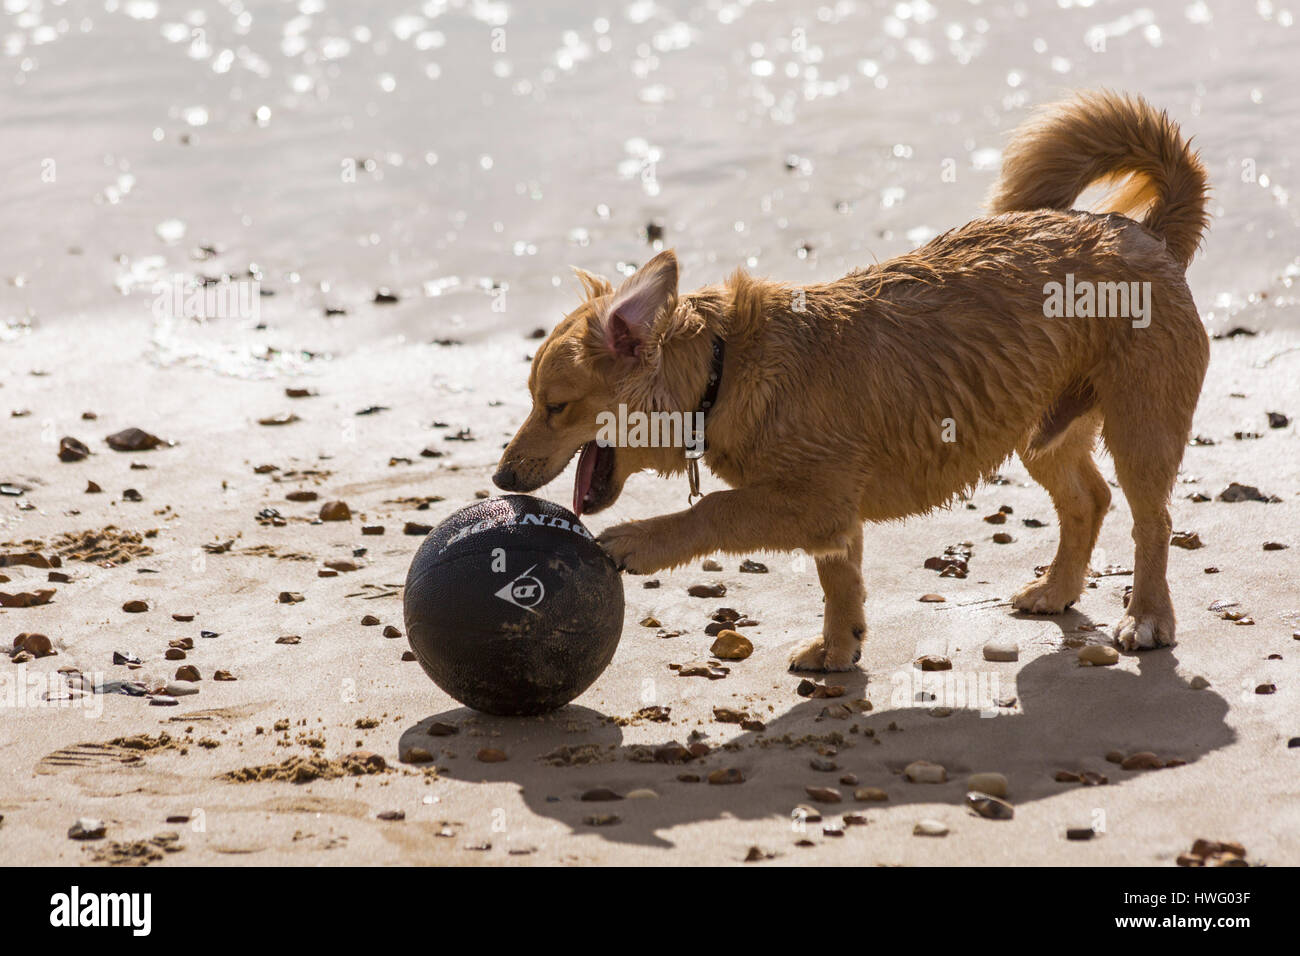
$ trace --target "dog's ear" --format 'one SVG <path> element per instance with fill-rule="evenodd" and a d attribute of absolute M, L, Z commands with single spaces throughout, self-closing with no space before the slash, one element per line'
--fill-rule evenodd
<path fill-rule="evenodd" d="M 678 262 L 672 249 L 661 252 L 624 281 L 614 294 L 608 310 L 604 328 L 605 341 L 610 350 L 621 356 L 632 358 L 638 357 L 643 343 L 655 318 L 676 301 L 678 286 Z"/>
<path fill-rule="evenodd" d="M 597 275 L 575 266 L 571 267 L 583 287 L 587 300 L 612 294 L 613 290 L 612 284 L 603 276 Z"/>

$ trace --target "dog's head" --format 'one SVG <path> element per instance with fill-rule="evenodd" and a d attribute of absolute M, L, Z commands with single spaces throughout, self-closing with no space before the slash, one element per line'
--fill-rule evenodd
<path fill-rule="evenodd" d="M 619 447 L 598 439 L 603 423 L 623 409 L 677 408 L 676 399 L 666 393 L 659 370 L 669 332 L 665 327 L 678 306 L 678 265 L 673 251 L 661 252 L 615 289 L 606 279 L 575 268 L 586 294 L 584 302 L 560 322 L 534 355 L 529 378 L 533 409 L 502 455 L 493 483 L 505 491 L 529 492 L 553 480 L 581 449 L 573 503 L 575 514 L 594 513 L 611 505 L 618 497 L 629 474 L 648 468 L 671 472 L 682 449 Z"/>

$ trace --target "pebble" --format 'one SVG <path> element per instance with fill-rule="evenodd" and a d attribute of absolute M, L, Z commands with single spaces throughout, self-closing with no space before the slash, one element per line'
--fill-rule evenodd
<path fill-rule="evenodd" d="M 401 810 L 390 810 L 377 813 L 377 819 L 384 821 L 401 821 L 405 820 L 406 816 L 405 812 Z"/>
<path fill-rule="evenodd" d="M 606 802 L 623 800 L 624 797 L 611 789 L 602 787 L 590 789 L 582 793 L 579 799 L 585 802 Z"/>
<path fill-rule="evenodd" d="M 1126 757 L 1121 761 L 1120 766 L 1126 770 L 1138 770 L 1159 769 L 1165 766 L 1164 762 L 1151 751 L 1134 753 Z"/>
<path fill-rule="evenodd" d="M 584 824 L 591 826 L 604 826 L 615 825 L 621 822 L 621 818 L 616 814 L 598 814 L 590 815 L 584 818 Z"/>
<path fill-rule="evenodd" d="M 383 628 L 382 635 L 383 637 L 393 639 L 402 637 L 403 635 L 400 629 L 392 625 L 388 625 Z"/>
<path fill-rule="evenodd" d="M 1119 654 L 1116 648 L 1105 645 L 1089 644 L 1080 649 L 1078 653 L 1078 660 L 1082 663 L 1094 666 L 1108 666 L 1117 663 L 1119 659 Z"/>
<path fill-rule="evenodd" d="M 1172 534 L 1170 543 L 1174 546 L 1189 550 L 1194 550 L 1204 547 L 1204 543 L 1196 532 L 1177 531 Z"/>
<path fill-rule="evenodd" d="M 301 637 L 297 635 L 285 635 L 276 639 L 275 643 L 282 645 L 298 645 L 301 641 Z"/>
<path fill-rule="evenodd" d="M 491 763 L 502 762 L 508 760 L 507 755 L 503 751 L 493 748 L 484 748 L 479 750 L 476 756 L 480 762 Z"/>
<path fill-rule="evenodd" d="M 811 769 L 821 772 L 832 772 L 839 769 L 838 764 L 834 761 L 824 757 L 815 757 L 810 760 L 810 765 Z"/>
<path fill-rule="evenodd" d="M 975 792 L 968 792 L 966 796 L 966 802 L 969 808 L 978 815 L 986 819 L 1007 820 L 1014 818 L 1014 807 L 1006 801 L 993 796 Z"/>
<path fill-rule="evenodd" d="M 195 695 L 200 692 L 200 688 L 189 682 L 173 682 L 167 684 L 164 689 L 165 695 L 171 697 L 178 697 Z"/>
<path fill-rule="evenodd" d="M 639 623 L 640 626 L 650 628 L 660 628 L 662 625 L 658 619 L 652 616 L 645 616 Z"/>
<path fill-rule="evenodd" d="M 363 626 L 378 626 L 382 621 L 377 617 L 373 615 L 367 614 L 360 619 L 360 624 Z"/>
<path fill-rule="evenodd" d="M 1006 544 L 1013 543 L 1015 539 L 1010 533 L 1004 532 L 997 532 L 992 537 L 992 542 L 999 544 Z"/>
<path fill-rule="evenodd" d="M 90 455 L 89 448 L 82 442 L 72 436 L 65 436 L 60 441 L 58 452 L 58 456 L 61 461 L 69 463 L 83 460 Z"/>
<path fill-rule="evenodd" d="M 719 598 L 725 596 L 727 592 L 725 584 L 719 583 L 714 584 L 699 584 L 688 587 L 687 592 L 691 597 L 702 598 Z"/>
<path fill-rule="evenodd" d="M 1019 653 L 1019 644 L 1013 641 L 990 641 L 983 646 L 983 656 L 986 661 L 1011 662 L 1018 661 Z"/>
<path fill-rule="evenodd" d="M 1090 840 L 1097 834 L 1093 827 L 1090 825 L 1088 826 L 1067 827 L 1066 836 L 1067 840 L 1076 841 L 1085 841 Z"/>
<path fill-rule="evenodd" d="M 122 606 L 122 610 L 127 613 L 141 613 L 149 611 L 149 607 L 146 601 L 136 599 L 125 602 Z"/>
<path fill-rule="evenodd" d="M 77 819 L 69 829 L 67 834 L 70 839 L 79 840 L 91 840 L 103 838 L 106 833 L 106 824 L 101 820 L 93 818 L 84 817 Z"/>
<path fill-rule="evenodd" d="M 763 574 L 768 573 L 769 569 L 765 564 L 748 559 L 744 559 L 739 566 L 740 573 L 748 573 Z"/>
<path fill-rule="evenodd" d="M 1211 685 L 1207 679 L 1199 675 L 1197 675 L 1192 677 L 1189 683 L 1190 689 L 1197 690 L 1201 690 L 1209 688 Z"/>
<path fill-rule="evenodd" d="M 1008 791 L 1007 779 L 1003 774 L 995 772 L 983 772 L 972 774 L 967 781 L 967 791 L 973 791 L 1000 798 L 1005 797 Z"/>
<path fill-rule="evenodd" d="M 340 501 L 332 501 L 324 504 L 319 511 L 319 518 L 323 521 L 349 521 L 351 518 L 351 512 L 349 507 L 346 502 Z"/>
<path fill-rule="evenodd" d="M 805 791 L 812 800 L 822 803 L 838 803 L 842 802 L 842 796 L 839 790 L 831 787 L 806 786 Z"/>
<path fill-rule="evenodd" d="M 412 764 L 422 764 L 432 762 L 434 758 L 432 754 L 428 749 L 416 746 L 412 746 L 403 751 L 400 756 L 400 760 L 405 763 Z"/>
<path fill-rule="evenodd" d="M 385 532 L 385 526 L 381 525 L 364 525 L 361 529 L 361 534 L 367 536 L 382 536 Z"/>
<path fill-rule="evenodd" d="M 859 801 L 866 802 L 883 802 L 888 800 L 888 794 L 883 789 L 876 787 L 859 787 L 854 792 L 854 798 Z"/>
<path fill-rule="evenodd" d="M 628 792 L 625 796 L 626 799 L 657 799 L 659 795 L 654 790 L 647 788 L 639 788 Z"/>
<path fill-rule="evenodd" d="M 710 653 L 719 659 L 737 661 L 746 659 L 752 655 L 754 648 L 752 642 L 735 630 L 722 630 L 710 648 Z"/>
<path fill-rule="evenodd" d="M 131 427 L 107 436 L 105 441 L 113 450 L 122 452 L 150 450 L 166 443 L 164 440 L 139 428 Z"/>
<path fill-rule="evenodd" d="M 223 669 L 218 669 L 214 671 L 213 678 L 214 681 L 223 682 L 232 682 L 238 680 L 230 671 Z"/>
<path fill-rule="evenodd" d="M 941 603 L 946 602 L 946 598 L 941 595 L 933 593 L 929 593 L 921 596 L 918 600 L 919 602 L 928 603 Z"/>
<path fill-rule="evenodd" d="M 929 819 L 923 819 L 915 824 L 913 830 L 913 836 L 943 837 L 948 835 L 949 831 L 948 827 L 940 821 Z"/>
<path fill-rule="evenodd" d="M 201 676 L 198 668 L 193 665 L 182 665 L 176 672 L 175 677 L 177 681 L 196 682 L 201 680 Z"/>
<path fill-rule="evenodd" d="M 904 770 L 904 775 L 907 780 L 914 783 L 928 783 L 933 784 L 946 782 L 947 778 L 946 770 L 943 766 L 925 761 L 916 761 L 908 765 Z"/>
<path fill-rule="evenodd" d="M 706 559 L 702 564 L 702 570 L 708 572 L 721 572 L 723 569 L 722 565 L 714 559 Z"/>
<path fill-rule="evenodd" d="M 282 604 L 293 604 L 305 601 L 305 597 L 299 592 L 284 591 L 279 593 L 277 600 Z"/>
<path fill-rule="evenodd" d="M 730 785 L 743 783 L 745 779 L 743 772 L 737 768 L 727 768 L 725 769 L 718 769 L 709 773 L 707 777 L 707 783 L 714 785 Z"/>
<path fill-rule="evenodd" d="M 154 694 L 150 700 L 150 705 L 155 706 L 175 706 L 179 703 L 173 696 L 165 694 Z"/>
<path fill-rule="evenodd" d="M 164 654 L 165 659 L 174 661 L 179 660 L 184 660 L 187 656 L 185 651 L 179 648 L 173 647 L 169 647 Z"/>
<path fill-rule="evenodd" d="M 436 721 L 431 723 L 427 729 L 427 733 L 432 736 L 451 736 L 457 734 L 460 729 L 455 725 Z"/>

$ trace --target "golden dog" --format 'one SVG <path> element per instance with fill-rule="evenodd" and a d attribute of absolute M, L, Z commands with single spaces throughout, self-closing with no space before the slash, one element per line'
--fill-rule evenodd
<path fill-rule="evenodd" d="M 1015 593 L 1014 606 L 1028 613 L 1061 613 L 1079 598 L 1111 494 L 1091 455 L 1099 431 L 1113 457 L 1118 480 L 1131 506 L 1136 552 L 1131 600 L 1113 636 L 1125 650 L 1174 644 L 1175 616 L 1165 574 L 1172 526 L 1167 508 L 1208 362 L 1208 339 L 1183 275 L 1207 226 L 1205 169 L 1171 120 L 1139 98 L 1092 92 L 1046 110 L 1016 133 L 1005 154 L 1003 174 L 990 201 L 991 215 L 949 231 L 909 254 L 824 284 L 796 287 L 737 273 L 723 284 L 680 294 L 675 254 L 663 251 L 619 286 L 577 269 L 587 299 L 555 328 L 533 358 L 529 383 L 534 408 L 502 456 L 494 482 L 504 490 L 530 491 L 554 479 L 581 448 L 574 510 L 593 514 L 611 504 L 634 471 L 683 474 L 688 463 L 681 447 L 617 447 L 597 442 L 598 416 L 622 407 L 643 412 L 694 412 L 709 393 L 704 463 L 730 486 L 680 512 L 611 526 L 598 539 L 624 570 L 646 574 L 719 552 L 800 549 L 814 555 L 826 602 L 822 635 L 798 649 L 791 670 L 851 670 L 866 632 L 861 564 L 863 524 L 929 512 L 972 488 L 1015 451 L 1053 500 L 1061 531 L 1051 570 Z M 1070 209 L 1084 188 L 1106 181 L 1117 189 L 1099 213 Z M 711 391 L 711 370 L 722 379 Z"/>

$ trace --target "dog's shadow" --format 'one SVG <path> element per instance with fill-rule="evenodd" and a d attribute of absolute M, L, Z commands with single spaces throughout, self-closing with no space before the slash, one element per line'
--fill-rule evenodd
<path fill-rule="evenodd" d="M 978 671 L 924 673 L 910 668 L 870 677 L 874 710 L 847 715 L 837 706 L 867 696 L 868 674 L 857 672 L 830 676 L 847 689 L 842 699 L 806 699 L 766 722 L 765 729 L 732 735 L 735 727 L 719 723 L 640 723 L 631 743 L 617 720 L 574 704 L 539 718 L 496 718 L 460 708 L 428 717 L 403 732 L 400 749 L 418 746 L 433 750 L 443 776 L 474 782 L 514 781 L 531 812 L 612 841 L 672 847 L 664 833 L 680 825 L 721 818 L 790 818 L 797 805 L 815 805 L 829 820 L 848 812 L 868 812 L 914 802 L 962 804 L 969 773 L 996 770 L 1010 778 L 1009 800 L 1018 805 L 1063 793 L 1081 783 L 1055 781 L 1056 771 L 1095 771 L 1116 787 L 1145 772 L 1178 773 L 1176 768 L 1128 771 L 1105 759 L 1109 752 L 1153 751 L 1163 759 L 1191 762 L 1234 741 L 1235 734 L 1225 721 L 1228 703 L 1212 689 L 1194 691 L 1177 675 L 1175 651 L 1164 649 L 1138 654 L 1138 675 L 1116 667 L 1080 667 L 1075 648 L 1064 647 L 1026 663 L 983 664 Z M 689 746 L 693 729 L 712 747 L 706 756 L 679 763 L 658 762 L 655 751 L 673 741 Z M 948 770 L 946 784 L 916 784 L 904 780 L 902 769 L 916 759 L 941 764 Z M 656 798 L 595 802 L 581 800 L 583 793 L 600 787 L 624 794 L 637 790 L 654 790 Z M 813 804 L 805 787 L 836 787 L 845 798 L 838 804 Z M 743 773 L 744 783 L 710 785 L 709 772 L 733 768 Z M 857 802 L 853 794 L 858 787 L 879 787 L 888 793 L 888 802 Z M 432 737 L 427 730 L 434 722 L 459 725 L 457 736 Z M 506 751 L 508 760 L 492 764 L 476 758 L 481 747 Z M 933 708 L 953 701 L 968 692 L 968 706 L 955 706 L 949 716 L 934 716 Z M 1015 707 L 988 707 L 988 698 L 1015 696 Z M 1073 612 L 1057 620 L 1063 629 L 1088 619 Z M 835 770 L 812 769 L 814 758 L 833 761 Z M 881 681 L 889 682 L 888 700 L 882 700 Z M 856 776 L 856 783 L 841 784 L 844 774 Z"/>

